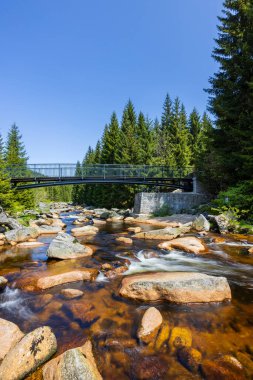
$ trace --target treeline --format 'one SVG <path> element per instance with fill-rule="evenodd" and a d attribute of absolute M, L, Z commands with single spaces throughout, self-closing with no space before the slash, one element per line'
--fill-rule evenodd
<path fill-rule="evenodd" d="M 145 165 L 163 165 L 172 168 L 186 168 L 190 166 L 196 166 L 206 152 L 208 143 L 208 137 L 212 130 L 211 120 L 206 113 L 201 116 L 195 108 L 188 117 L 183 104 L 177 97 L 173 102 L 168 94 L 164 102 L 161 120 L 157 119 L 153 121 L 147 117 L 141 111 L 137 116 L 133 103 L 129 100 L 123 111 L 120 123 L 115 112 L 113 112 L 109 123 L 105 127 L 102 137 L 97 143 L 95 148 L 89 147 L 82 161 L 77 163 L 76 170 L 76 174 L 80 175 L 87 165 L 94 164 L 122 164 Z M 112 207 L 131 206 L 133 203 L 133 197 L 138 189 L 136 186 L 108 185 L 78 185 L 73 187 L 73 201 L 78 204 L 92 204 L 97 206 Z"/>

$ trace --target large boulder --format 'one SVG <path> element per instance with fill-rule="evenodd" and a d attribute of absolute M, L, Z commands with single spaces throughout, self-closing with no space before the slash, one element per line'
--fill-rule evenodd
<path fill-rule="evenodd" d="M 3 360 L 7 353 L 22 339 L 24 335 L 21 331 L 17 325 L 9 321 L 0 318 L 0 361 Z"/>
<path fill-rule="evenodd" d="M 94 280 L 97 276 L 98 274 L 98 270 L 85 268 L 85 269 L 76 270 L 56 275 L 44 277 L 40 278 L 37 282 L 36 287 L 40 289 L 46 289 L 59 285 L 67 283 L 82 281 L 90 281 Z"/>
<path fill-rule="evenodd" d="M 96 380 L 102 380 L 102 377 L 99 372 L 92 352 L 92 346 L 90 341 L 88 341 L 81 347 L 71 349 L 65 352 L 56 358 L 52 360 L 45 365 L 43 369 L 43 379 L 46 380 Z"/>
<path fill-rule="evenodd" d="M 170 250 L 174 248 L 182 250 L 186 252 L 197 254 L 204 253 L 208 252 L 202 240 L 195 237 L 190 236 L 186 236 L 188 237 L 178 238 L 167 242 L 163 242 L 158 245 L 159 248 L 162 249 Z"/>
<path fill-rule="evenodd" d="M 204 215 L 201 214 L 193 221 L 192 228 L 199 232 L 202 231 L 206 231 L 207 233 L 210 229 L 210 224 L 208 220 L 206 219 Z"/>
<path fill-rule="evenodd" d="M 90 225 L 86 225 L 88 226 L 85 226 L 77 228 L 73 228 L 71 231 L 74 237 L 75 236 L 91 235 L 95 235 L 100 230 L 97 227 Z"/>
<path fill-rule="evenodd" d="M 1 211 L 0 214 L 0 226 L 5 226 L 11 229 L 19 229 L 23 227 L 17 220 L 8 216 L 5 212 Z"/>
<path fill-rule="evenodd" d="M 161 229 L 153 230 L 145 232 L 141 232 L 134 235 L 135 238 L 147 239 L 156 240 L 171 240 L 176 238 L 182 234 L 189 232 L 191 229 L 191 223 L 187 224 L 186 224 L 179 227 L 168 227 Z"/>
<path fill-rule="evenodd" d="M 3 360 L 0 369 L 0 379 L 7 380 L 20 380 L 25 378 L 29 374 L 33 372 L 42 364 L 50 358 L 57 351 L 57 341 L 50 327 L 40 327 L 25 336 L 9 351 Z"/>
<path fill-rule="evenodd" d="M 9 243 L 14 242 L 16 243 L 23 242 L 27 241 L 32 238 L 33 239 L 37 238 L 39 235 L 38 229 L 33 227 L 24 227 L 22 228 L 16 229 L 5 232 L 5 237 L 6 239 Z"/>
<path fill-rule="evenodd" d="M 0 290 L 5 288 L 5 286 L 6 286 L 8 281 L 5 277 L 1 276 L 0 277 Z"/>
<path fill-rule="evenodd" d="M 231 299 L 231 291 L 226 278 L 210 276 L 205 274 L 192 272 L 157 272 L 155 273 L 151 273 L 129 276 L 123 279 L 119 293 L 122 296 L 137 300 L 148 301 L 167 300 L 168 302 L 181 303 L 193 303 L 218 302 Z"/>
<path fill-rule="evenodd" d="M 57 234 L 61 232 L 62 230 L 62 228 L 58 226 L 50 225 L 42 225 L 39 227 L 37 227 L 37 229 L 40 235 L 46 235 Z"/>
<path fill-rule="evenodd" d="M 92 253 L 92 249 L 81 244 L 73 237 L 66 233 L 61 233 L 57 235 L 57 237 L 52 240 L 47 251 L 47 255 L 49 258 L 64 259 L 73 259 L 82 257 L 91 256 L 93 252 Z"/>
<path fill-rule="evenodd" d="M 156 337 L 161 325 L 162 325 L 163 319 L 161 314 L 157 308 L 153 307 L 149 307 L 145 312 L 142 318 L 140 326 L 137 333 L 138 337 L 141 341 L 145 343 L 149 343 L 155 340 Z"/>
<path fill-rule="evenodd" d="M 217 215 L 209 215 L 209 218 L 213 224 L 217 227 L 218 231 L 222 234 L 224 234 L 228 233 L 232 223 L 233 223 L 234 219 L 233 215 L 231 213 L 227 212 L 228 213 L 224 213 Z"/>

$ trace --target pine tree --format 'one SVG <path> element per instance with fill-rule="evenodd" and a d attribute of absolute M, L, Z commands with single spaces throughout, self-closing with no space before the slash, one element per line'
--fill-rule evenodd
<path fill-rule="evenodd" d="M 121 133 L 116 113 L 114 111 L 111 117 L 110 123 L 106 129 L 105 127 L 105 131 L 102 139 L 101 158 L 101 163 L 108 164 L 116 164 L 120 162 L 120 148 L 119 150 L 121 139 Z"/>
<path fill-rule="evenodd" d="M 144 117 L 144 113 L 140 112 L 138 118 L 138 120 L 136 128 L 136 136 L 138 145 L 137 160 L 136 164 L 142 164 L 146 165 L 150 163 L 152 158 L 153 148 L 153 137 L 151 131 L 151 127 L 152 123 L 149 119 Z"/>
<path fill-rule="evenodd" d="M 252 0 L 225 0 L 224 5 L 223 16 L 219 18 L 220 24 L 218 27 L 219 34 L 216 40 L 216 46 L 213 52 L 213 57 L 219 65 L 219 70 L 210 80 L 211 87 L 208 91 L 210 96 L 209 99 L 210 110 L 216 116 L 216 128 L 213 135 L 213 147 L 214 151 L 213 156 L 218 157 L 219 165 L 215 171 L 214 178 L 217 174 L 218 170 L 226 185 L 235 183 L 239 180 L 243 180 L 252 179 L 253 165 L 253 5 Z"/>
<path fill-rule="evenodd" d="M 194 108 L 189 117 L 188 126 L 189 124 L 189 129 L 191 136 L 191 143 L 192 159 L 192 163 L 194 166 L 196 158 L 198 154 L 199 146 L 201 143 L 200 138 L 201 140 L 201 128 L 202 128 L 200 115 L 199 114 L 196 109 L 197 108 Z"/>
<path fill-rule="evenodd" d="M 137 129 L 136 116 L 134 108 L 133 103 L 129 100 L 123 112 L 121 127 L 121 142 L 120 146 L 121 156 L 120 161 L 124 164 L 135 164 L 138 160 L 138 144 L 136 132 Z"/>

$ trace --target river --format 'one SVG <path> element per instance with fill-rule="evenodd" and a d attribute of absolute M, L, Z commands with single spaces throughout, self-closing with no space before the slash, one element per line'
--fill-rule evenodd
<path fill-rule="evenodd" d="M 177 326 L 187 328 L 191 331 L 193 339 L 193 347 L 201 352 L 203 358 L 212 360 L 220 355 L 230 354 L 238 358 L 245 368 L 246 378 L 253 378 L 253 271 L 253 255 L 247 254 L 247 250 L 253 243 L 252 237 L 227 237 L 226 242 L 214 243 L 213 238 L 219 236 L 214 234 L 206 235 L 205 240 L 210 253 L 203 256 L 194 256 L 176 250 L 169 253 L 157 249 L 158 241 L 134 240 L 132 247 L 116 244 L 114 239 L 117 234 L 126 232 L 129 225 L 122 222 L 99 225 L 100 232 L 94 237 L 78 239 L 93 248 L 94 253 L 92 257 L 65 261 L 48 260 L 46 255 L 47 247 L 54 236 L 41 236 L 38 240 L 46 244 L 37 248 L 2 248 L 0 254 L 0 274 L 8 278 L 9 286 L 0 295 L 0 317 L 16 323 L 24 332 L 28 332 L 39 326 L 46 325 L 52 327 L 58 341 L 58 354 L 72 347 L 81 346 L 88 337 L 92 339 L 98 367 L 105 380 L 124 379 L 202 379 L 200 372 L 191 373 L 180 363 L 175 355 L 166 347 L 158 351 L 140 344 L 136 337 L 137 328 L 145 309 L 150 306 L 154 306 L 160 310 L 164 320 L 168 321 L 170 328 Z M 127 272 L 123 276 L 139 272 L 156 271 L 195 271 L 218 276 L 224 276 L 228 279 L 232 292 L 232 302 L 209 304 L 175 305 L 164 302 L 151 303 L 137 302 L 120 297 L 118 292 L 122 276 L 111 279 L 106 278 L 101 271 L 96 281 L 92 282 L 73 283 L 55 287 L 43 292 L 28 291 L 24 289 L 30 278 L 39 273 L 57 274 L 64 270 L 81 267 L 100 268 L 102 264 L 118 261 L 123 263 L 126 259 L 130 264 Z M 64 288 L 73 288 L 83 290 L 84 296 L 80 299 L 64 299 L 59 291 Z M 67 225 L 67 232 L 71 229 L 76 213 L 62 214 L 62 219 Z M 156 257 L 146 259 L 143 250 L 155 250 Z M 42 379 L 41 368 L 27 379 Z M 147 225 L 139 225 L 145 230 L 155 228 Z"/>

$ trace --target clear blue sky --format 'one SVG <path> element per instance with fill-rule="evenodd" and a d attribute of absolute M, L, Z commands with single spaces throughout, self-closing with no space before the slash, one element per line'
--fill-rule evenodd
<path fill-rule="evenodd" d="M 74 162 L 78 159 L 82 159 L 88 145 L 94 145 L 102 133 L 104 126 L 109 120 L 111 113 L 115 110 L 120 117 L 124 106 L 130 97 L 134 103 L 137 111 L 141 110 L 152 118 L 160 117 L 163 102 L 167 91 L 173 97 L 178 95 L 184 103 L 189 113 L 195 105 L 201 113 L 206 109 L 207 96 L 203 89 L 208 86 L 208 78 L 217 69 L 211 55 L 216 35 L 217 16 L 221 13 L 223 0 L 0 0 L 0 132 L 5 136 L 10 125 L 14 122 L 20 127 L 31 162 Z"/>

